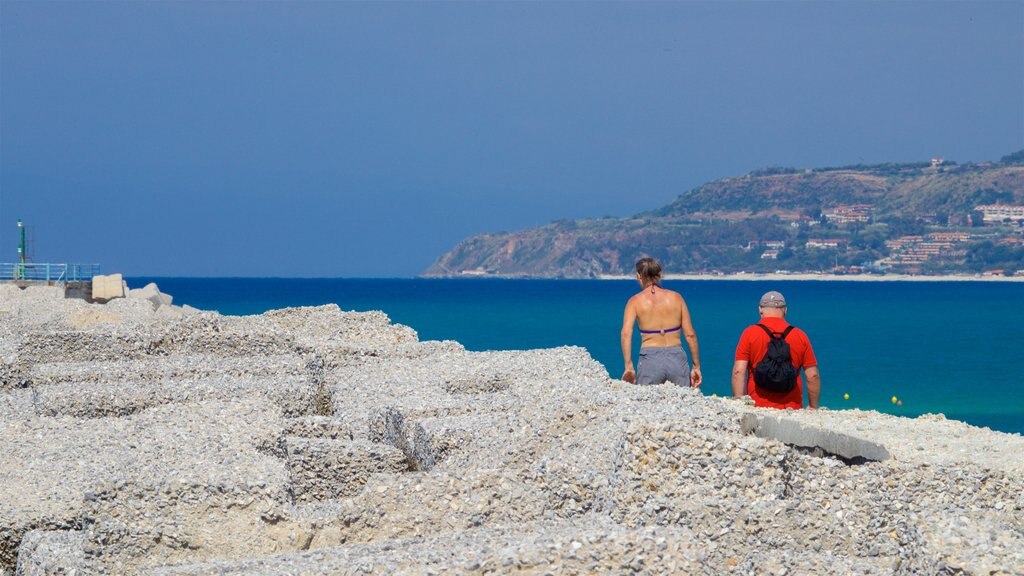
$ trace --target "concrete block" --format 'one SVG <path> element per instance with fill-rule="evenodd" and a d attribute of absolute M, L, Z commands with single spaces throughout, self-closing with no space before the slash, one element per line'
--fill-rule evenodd
<path fill-rule="evenodd" d="M 123 380 L 115 382 L 79 382 L 55 384 L 38 387 L 34 393 L 34 407 L 38 415 L 50 417 L 59 416 L 89 417 L 124 416 L 137 413 L 148 408 L 169 404 L 184 404 L 205 400 L 230 400 L 241 397 L 258 397 L 277 405 L 285 416 L 296 417 L 312 414 L 316 401 L 316 387 L 301 375 L 291 376 L 266 376 L 261 378 L 211 377 L 192 380 Z"/>
<path fill-rule="evenodd" d="M 184 381 L 217 381 L 227 379 L 267 380 L 271 383 L 283 380 L 293 380 L 312 381 L 305 369 L 304 358 L 292 355 L 268 355 L 257 358 L 247 357 L 221 357 L 202 355 L 175 355 L 171 356 L 154 356 L 132 361 L 117 361 L 57 362 L 33 363 L 26 374 L 34 387 L 55 384 L 77 384 L 104 383 L 114 385 L 137 382 Z M 311 388 L 315 393 L 316 385 L 311 383 Z"/>
<path fill-rule="evenodd" d="M 501 417 L 498 413 L 466 414 L 439 407 L 424 409 L 401 409 L 394 407 L 387 407 L 373 414 L 369 422 L 370 428 L 369 437 L 371 441 L 382 442 L 395 447 L 404 453 L 413 470 L 426 471 L 431 469 L 456 451 L 465 448 L 477 437 L 494 428 Z"/>
<path fill-rule="evenodd" d="M 152 318 L 155 312 L 152 303 L 145 300 L 126 298 L 119 298 L 110 301 L 104 304 L 103 308 L 121 315 L 123 319 L 131 321 L 144 321 Z"/>
<path fill-rule="evenodd" d="M 473 415 L 422 419 L 416 422 L 412 433 L 411 450 L 406 454 L 417 470 L 429 470 L 446 459 L 456 451 L 467 448 L 477 435 L 486 433 L 485 431 L 495 429 L 499 420 L 497 415 L 486 414 L 482 415 Z"/>
<path fill-rule="evenodd" d="M 514 379 L 511 374 L 483 374 L 461 375 L 447 379 L 443 384 L 446 391 L 451 394 L 481 394 L 501 392 L 509 390 Z"/>
<path fill-rule="evenodd" d="M 410 466 L 403 452 L 389 445 L 362 441 L 350 441 L 289 437 L 284 440 L 294 497 L 297 502 L 309 502 L 353 496 L 359 493 L 372 475 L 380 473 L 399 473 L 409 471 Z"/>
<path fill-rule="evenodd" d="M 624 528 L 598 517 L 590 517 L 570 522 L 519 523 L 514 528 L 479 528 L 459 533 L 439 530 L 421 538 L 338 545 L 314 551 L 293 551 L 266 558 L 230 560 L 216 563 L 162 566 L 148 572 L 154 576 L 191 576 L 224 575 L 269 576 L 283 574 L 358 574 L 364 572 L 378 574 L 651 574 L 697 574 L 711 571 L 702 560 L 710 555 L 709 543 L 702 542 L 686 527 L 659 527 Z M 850 573 L 854 564 L 836 559 L 831 564 L 835 573 Z M 762 570 L 755 573 L 780 573 L 776 571 Z M 857 567 L 862 569 L 865 562 L 861 559 Z M 814 573 L 805 568 L 798 573 Z"/>
<path fill-rule="evenodd" d="M 22 295 L 22 290 L 17 285 L 8 283 L 9 284 L 0 284 L 0 302 L 15 300 L 20 299 Z"/>
<path fill-rule="evenodd" d="M 92 282 L 92 299 L 99 301 L 107 301 L 116 298 L 121 298 L 125 296 L 124 287 L 124 281 L 121 274 L 113 274 L 111 275 L 98 275 L 93 277 Z"/>
<path fill-rule="evenodd" d="M 279 409 L 263 401 L 236 398 L 229 402 L 196 402 L 183 411 L 180 407 L 158 407 L 130 417 L 81 420 L 70 418 L 39 418 L 29 421 L 0 419 L 0 470 L 5 471 L 0 489 L 0 573 L 14 568 L 23 536 L 34 530 L 85 530 L 91 549 L 102 547 L 103 560 L 111 559 L 111 565 L 124 558 L 143 558 L 156 543 L 149 525 L 180 518 L 229 535 L 241 533 L 239 528 L 224 521 L 227 512 L 207 522 L 211 510 L 238 510 L 242 504 L 281 505 L 289 501 L 287 472 L 282 461 L 267 454 L 264 447 L 278 440 L 282 422 Z M 147 543 L 138 555 L 129 555 L 131 542 Z M 107 574 L 135 572 L 115 568 Z M 195 548 L 174 548 L 182 555 Z M 238 520 L 252 524 L 252 515 Z M 163 547 L 175 545 L 169 538 Z M 89 537 L 96 533 L 106 538 Z"/>
<path fill-rule="evenodd" d="M 810 449 L 819 448 L 829 454 L 836 455 L 848 460 L 859 460 L 881 461 L 889 459 L 891 455 L 885 447 L 870 441 L 842 433 L 817 427 L 804 425 L 795 419 L 771 415 L 744 414 L 741 421 L 741 427 L 744 433 L 751 433 L 762 438 L 772 438 L 784 443 Z"/>
<path fill-rule="evenodd" d="M 288 436 L 352 441 L 354 437 L 350 423 L 336 418 L 321 416 L 305 416 L 287 420 L 283 433 Z"/>
<path fill-rule="evenodd" d="M 20 299 L 28 303 L 42 303 L 65 299 L 65 290 L 63 286 L 59 285 L 50 286 L 42 285 L 30 285 L 23 289 L 17 289 L 20 294 Z"/>
<path fill-rule="evenodd" d="M 153 305 L 155 309 L 164 306 L 172 305 L 173 297 L 169 295 L 160 292 L 156 283 L 150 283 L 140 289 L 133 289 L 129 291 L 128 298 L 149 300 Z"/>
<path fill-rule="evenodd" d="M 17 350 L 19 361 L 28 365 L 49 362 L 67 362 L 122 361 L 139 359 L 147 357 L 150 343 L 143 335 L 139 334 L 91 331 L 85 330 L 70 330 L 56 332 L 27 334 L 19 345 Z"/>
<path fill-rule="evenodd" d="M 84 494 L 84 509 L 81 515 L 86 563 L 100 563 L 108 567 L 106 571 L 88 570 L 85 574 L 147 574 L 150 567 L 191 561 L 266 555 L 276 550 L 279 544 L 272 531 L 262 529 L 264 517 L 284 508 L 290 498 L 285 485 L 275 482 L 273 477 L 247 476 L 240 470 L 240 475 L 202 478 L 135 481 L 118 480 L 98 484 Z"/>
<path fill-rule="evenodd" d="M 182 309 L 176 306 L 170 305 L 162 305 L 157 308 L 156 313 L 156 317 L 163 319 L 176 319 L 181 317 L 185 314 Z"/>

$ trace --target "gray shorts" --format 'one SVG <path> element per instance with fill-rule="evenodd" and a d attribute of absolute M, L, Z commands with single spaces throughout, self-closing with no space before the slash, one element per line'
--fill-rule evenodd
<path fill-rule="evenodd" d="M 637 384 L 646 385 L 661 384 L 667 381 L 682 386 L 690 386 L 690 369 L 687 357 L 681 346 L 671 346 L 667 347 L 641 347 L 637 371 Z"/>

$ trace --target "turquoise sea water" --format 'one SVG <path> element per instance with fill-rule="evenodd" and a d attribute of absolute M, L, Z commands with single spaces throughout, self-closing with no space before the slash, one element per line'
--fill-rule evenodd
<path fill-rule="evenodd" d="M 770 289 L 782 291 L 789 303 L 789 321 L 809 333 L 818 360 L 823 381 L 822 404 L 832 409 L 857 408 L 910 416 L 933 412 L 1005 432 L 1024 433 L 1024 283 L 967 282 L 717 281 L 666 281 L 663 286 L 681 292 L 687 300 L 699 338 L 706 394 L 729 395 L 729 378 L 735 344 L 742 329 L 757 320 L 757 299 Z M 618 337 L 624 303 L 638 288 L 631 281 L 458 279 L 264 279 L 242 278 L 129 278 L 129 285 L 138 287 L 153 280 L 178 303 L 231 315 L 256 314 L 275 308 L 335 303 L 345 310 L 384 310 L 393 321 L 413 327 L 423 340 L 455 339 L 471 350 L 524 349 L 575 345 L 584 347 L 616 377 L 622 374 Z M 891 403 L 893 395 L 902 400 L 902 407 Z"/>

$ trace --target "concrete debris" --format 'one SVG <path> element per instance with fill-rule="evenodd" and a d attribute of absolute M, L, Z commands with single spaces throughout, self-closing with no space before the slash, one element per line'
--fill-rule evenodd
<path fill-rule="evenodd" d="M 140 289 L 132 289 L 128 291 L 127 297 L 130 299 L 137 299 L 146 300 L 150 302 L 155 310 L 165 306 L 170 306 L 174 299 L 169 295 L 161 293 L 158 287 L 155 283 L 150 283 Z"/>
<path fill-rule="evenodd" d="M 114 274 L 110 275 L 99 275 L 93 276 L 91 284 L 92 288 L 91 297 L 93 301 L 105 302 L 112 299 L 125 297 L 125 293 L 124 289 L 125 283 L 121 274 Z"/>
<path fill-rule="evenodd" d="M 614 379 L 581 347 L 471 353 L 455 342 L 421 342 L 413 328 L 392 324 L 385 314 L 344 312 L 334 305 L 293 308 L 237 318 L 176 306 L 153 285 L 103 305 L 56 297 L 51 289 L 0 288 L 0 575 L 145 574 L 188 576 L 211 574 L 507 573 L 768 574 L 1024 574 L 1024 437 L 976 428 L 936 415 L 910 419 L 859 411 L 772 411 L 670 385 L 638 387 Z"/>

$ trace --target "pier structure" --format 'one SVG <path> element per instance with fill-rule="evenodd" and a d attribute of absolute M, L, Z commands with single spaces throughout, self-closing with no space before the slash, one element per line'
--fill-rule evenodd
<path fill-rule="evenodd" d="M 98 264 L 54 263 L 0 263 L 0 285 L 7 284 L 13 284 L 21 288 L 26 288 L 30 286 L 55 286 L 63 288 L 65 297 L 89 299 L 92 293 L 92 281 L 94 276 L 99 276 L 101 268 Z"/>
<path fill-rule="evenodd" d="M 90 282 L 93 276 L 100 275 L 100 264 L 56 263 L 35 263 L 17 262 L 15 263 L 0 263 L 0 281 L 7 282 L 13 282 L 26 285 L 33 284 L 45 284 L 50 285 L 83 282 Z"/>
<path fill-rule="evenodd" d="M 36 263 L 28 256 L 29 248 L 26 238 L 26 226 L 22 220 L 18 218 L 17 223 L 19 237 L 18 252 L 18 261 L 11 263 L 0 263 L 0 284 L 13 283 L 22 288 L 36 285 L 65 287 L 65 294 L 90 294 L 93 277 L 100 274 L 100 265 L 95 263 Z"/>

